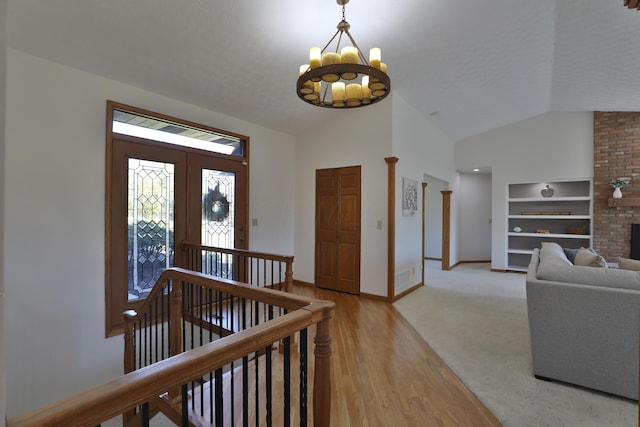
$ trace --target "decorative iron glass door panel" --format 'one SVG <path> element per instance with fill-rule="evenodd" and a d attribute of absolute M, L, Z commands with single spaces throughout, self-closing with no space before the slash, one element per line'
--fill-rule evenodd
<path fill-rule="evenodd" d="M 111 215 L 113 229 L 111 251 L 113 279 L 127 284 L 126 289 L 122 289 L 123 295 L 122 303 L 112 304 L 112 316 L 122 317 L 122 312 L 127 309 L 136 307 L 137 303 L 147 295 L 164 269 L 174 265 L 176 254 L 176 242 L 182 241 L 186 235 L 186 154 L 176 150 L 136 143 L 125 140 L 113 140 L 113 160 L 114 176 L 123 183 L 116 185 L 119 190 L 112 195 Z"/>
<path fill-rule="evenodd" d="M 235 186 L 236 178 L 235 173 L 208 169 L 201 169 L 202 180 L 201 187 L 202 194 L 201 243 L 206 246 L 212 246 L 226 248 L 231 248 L 235 247 L 234 231 L 235 215 Z"/>
<path fill-rule="evenodd" d="M 163 271 L 174 265 L 175 243 L 175 221 L 174 217 L 175 203 L 175 167 L 174 163 L 158 162 L 135 158 L 128 158 L 128 248 L 127 252 L 128 274 L 128 301 L 146 297 Z"/>

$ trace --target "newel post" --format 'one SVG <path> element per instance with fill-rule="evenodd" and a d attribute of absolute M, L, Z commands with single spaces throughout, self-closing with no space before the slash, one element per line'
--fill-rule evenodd
<path fill-rule="evenodd" d="M 135 343 L 134 328 L 135 320 L 137 316 L 137 312 L 133 310 L 128 310 L 123 313 L 124 323 L 124 373 L 126 374 L 135 370 Z M 123 415 L 123 424 L 126 425 L 135 417 L 135 411 L 131 410 L 125 412 Z"/>
<path fill-rule="evenodd" d="M 169 343 L 171 356 L 176 355 L 182 352 L 182 331 L 181 327 L 182 325 L 181 319 L 182 315 L 182 288 L 176 279 L 171 279 L 170 304 L 170 341 Z"/>
<path fill-rule="evenodd" d="M 137 313 L 133 310 L 128 310 L 123 313 L 124 321 L 124 374 L 132 372 L 135 368 L 134 331 L 134 324 Z"/>
<path fill-rule="evenodd" d="M 331 371 L 330 362 L 332 350 L 331 348 L 330 319 L 333 315 L 333 306 L 330 311 L 325 313 L 325 318 L 317 324 L 317 328 L 316 335 L 314 339 L 315 347 L 314 351 L 315 357 L 314 387 L 313 396 L 313 418 L 315 427 L 329 427 L 331 419 Z"/>
<path fill-rule="evenodd" d="M 293 257 L 288 257 L 286 261 L 285 280 L 285 291 L 291 293 L 293 290 L 293 267 L 292 269 L 293 261 Z"/>

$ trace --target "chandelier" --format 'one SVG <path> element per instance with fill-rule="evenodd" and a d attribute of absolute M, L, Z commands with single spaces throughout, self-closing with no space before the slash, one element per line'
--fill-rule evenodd
<path fill-rule="evenodd" d="M 342 19 L 337 26 L 337 31 L 324 48 L 314 47 L 310 49 L 309 64 L 300 66 L 299 75 L 296 86 L 298 96 L 307 103 L 325 108 L 351 108 L 364 106 L 375 103 L 385 98 L 390 93 L 390 79 L 387 73 L 387 65 L 381 61 L 381 51 L 378 47 L 370 49 L 368 63 L 349 31 L 350 25 L 345 19 L 345 6 L 350 0 L 337 0 L 338 5 L 342 5 Z M 345 33 L 351 44 L 340 48 Z M 337 43 L 334 49 L 329 47 L 337 36 Z M 360 76 L 361 80 L 357 81 Z"/>

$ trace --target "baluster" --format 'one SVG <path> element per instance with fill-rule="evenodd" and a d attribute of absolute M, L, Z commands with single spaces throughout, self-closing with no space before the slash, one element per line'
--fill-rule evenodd
<path fill-rule="evenodd" d="M 235 371 L 234 360 L 231 363 L 231 389 L 230 387 L 231 393 L 230 392 L 231 397 L 230 401 L 231 403 L 230 407 L 231 413 L 231 425 L 235 426 Z M 234 327 L 235 323 L 234 316 L 235 318 L 234 309 L 234 299 L 233 295 L 229 295 L 229 299 L 228 318 L 228 323 L 230 326 L 230 330 L 232 334 L 235 333 Z"/>
<path fill-rule="evenodd" d="M 154 308 L 152 303 L 150 303 L 148 309 L 149 324 L 148 327 L 149 331 L 148 332 L 148 349 L 147 347 L 148 355 L 148 364 L 152 364 L 154 362 L 153 357 L 153 351 L 154 347 L 153 343 L 154 317 Z"/>
<path fill-rule="evenodd" d="M 255 285 L 258 286 L 260 285 L 260 264 L 259 259 L 256 259 L 255 262 Z"/>
<path fill-rule="evenodd" d="M 139 316 L 137 324 L 137 329 L 138 345 L 136 351 L 138 361 L 137 365 L 138 366 L 133 369 L 138 369 L 142 367 L 143 367 L 142 357 L 143 353 L 143 343 L 142 338 L 143 340 L 142 325 L 142 316 Z"/>
<path fill-rule="evenodd" d="M 185 383 L 181 388 L 181 396 L 182 396 L 181 400 L 182 422 L 182 427 L 189 427 L 189 419 L 188 396 L 188 387 Z"/>
<path fill-rule="evenodd" d="M 164 291 L 163 291 L 161 295 L 162 295 L 162 299 L 161 300 L 162 302 L 160 306 L 161 308 L 161 341 L 160 345 L 161 351 L 161 359 L 164 360 L 165 358 L 165 322 L 166 318 L 165 311 L 166 299 Z"/>
<path fill-rule="evenodd" d="M 142 406 L 141 417 L 141 423 L 142 427 L 149 427 L 149 423 L 150 419 L 149 414 L 149 402 L 145 402 Z"/>
<path fill-rule="evenodd" d="M 249 414 L 249 410 L 248 405 L 249 407 L 248 396 L 248 375 L 249 371 L 248 366 L 248 356 L 244 356 L 242 359 L 242 383 L 243 413 L 243 420 L 244 426 L 248 426 Z"/>
<path fill-rule="evenodd" d="M 291 416 L 291 386 L 290 382 L 291 378 L 291 365 L 290 361 L 291 355 L 291 341 L 289 336 L 284 339 L 284 366 L 283 370 L 284 384 L 284 426 L 289 427 L 291 423 L 290 414 Z"/>
<path fill-rule="evenodd" d="M 193 318 L 194 314 L 195 302 L 194 303 L 195 295 L 194 283 L 188 283 L 188 310 L 186 314 L 190 315 L 190 320 L 189 324 L 190 326 L 190 345 L 189 349 L 195 348 L 195 323 Z"/>
<path fill-rule="evenodd" d="M 144 325 L 143 329 L 144 333 L 144 349 L 140 351 L 144 353 L 144 359 L 143 357 L 144 363 L 142 366 L 147 366 L 149 363 L 148 356 L 149 358 L 149 342 L 148 313 L 144 313 L 143 316 Z"/>
<path fill-rule="evenodd" d="M 299 350 L 300 366 L 300 427 L 307 427 L 307 402 L 308 398 L 307 394 L 308 386 L 307 387 L 308 379 L 307 354 L 307 328 L 300 331 L 300 350 Z"/>
<path fill-rule="evenodd" d="M 271 427 L 272 425 L 272 365 L 272 351 L 271 344 L 265 348 L 266 358 L 265 374 L 266 382 L 265 386 L 266 388 L 266 419 L 267 427 Z"/>
<path fill-rule="evenodd" d="M 259 384 L 259 353 L 257 350 L 254 354 L 254 369 L 255 373 L 254 386 L 254 403 L 255 417 L 256 427 L 259 427 L 260 413 L 259 409 L 260 409 Z"/>
<path fill-rule="evenodd" d="M 217 369 L 215 372 L 215 412 L 216 426 L 223 426 L 224 414 L 223 407 L 223 373 L 222 369 Z"/>
<path fill-rule="evenodd" d="M 159 299 L 158 295 L 154 298 L 155 314 L 154 324 L 155 340 L 155 345 L 154 343 L 155 351 L 155 362 L 159 361 L 160 354 L 159 353 L 159 338 L 158 334 L 159 328 L 159 324 L 158 315 L 159 311 L 158 306 L 158 299 Z"/>

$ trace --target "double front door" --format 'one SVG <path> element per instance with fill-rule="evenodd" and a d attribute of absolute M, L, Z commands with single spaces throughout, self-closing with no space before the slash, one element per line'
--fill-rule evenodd
<path fill-rule="evenodd" d="M 316 210 L 315 233 L 315 284 L 320 287 L 340 291 L 356 294 L 360 293 L 361 191 L 361 166 L 316 170 Z"/>
<path fill-rule="evenodd" d="M 113 141 L 114 164 L 116 177 L 116 192 L 112 198 L 112 225 L 120 231 L 113 234 L 112 251 L 114 278 L 127 281 L 127 301 L 133 301 L 145 298 L 164 269 L 177 265 L 186 265 L 179 244 L 184 241 L 217 247 L 246 249 L 248 245 L 246 231 L 247 183 L 247 171 L 242 162 L 161 145 L 136 141 L 132 138 L 122 137 Z M 113 308 L 121 313 L 123 306 Z"/>

